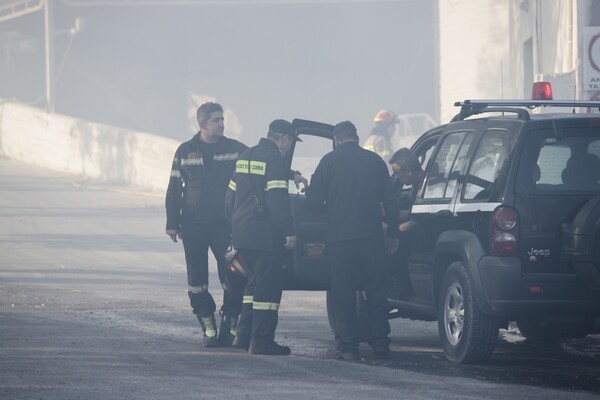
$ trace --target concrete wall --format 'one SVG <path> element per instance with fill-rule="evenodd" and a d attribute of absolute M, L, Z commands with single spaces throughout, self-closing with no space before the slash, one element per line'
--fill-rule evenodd
<path fill-rule="evenodd" d="M 50 114 L 41 109 L 14 102 L 6 101 L 0 104 L 0 155 L 40 166 L 46 168 L 119 184 L 131 185 L 145 190 L 161 192 L 165 190 L 168 182 L 173 155 L 179 143 L 174 140 L 146 133 L 129 131 L 124 129 L 77 119 L 57 114 Z"/>

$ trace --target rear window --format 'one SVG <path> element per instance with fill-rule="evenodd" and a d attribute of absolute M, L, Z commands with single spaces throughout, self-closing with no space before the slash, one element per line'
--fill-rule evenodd
<path fill-rule="evenodd" d="M 517 184 L 517 191 L 524 193 L 564 192 L 587 193 L 600 191 L 600 131 L 596 128 L 566 128 L 561 133 L 562 137 L 558 138 L 552 130 L 544 130 L 532 131 L 526 140 L 524 155 L 519 168 Z"/>

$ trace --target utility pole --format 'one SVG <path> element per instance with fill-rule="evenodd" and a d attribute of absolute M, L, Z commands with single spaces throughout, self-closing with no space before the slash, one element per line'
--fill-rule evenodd
<path fill-rule="evenodd" d="M 46 110 L 50 113 L 54 112 L 53 95 L 53 80 L 54 75 L 53 71 L 54 61 L 54 28 L 53 7 L 52 0 L 45 0 L 44 9 L 44 21 L 45 43 L 45 65 L 46 87 Z"/>

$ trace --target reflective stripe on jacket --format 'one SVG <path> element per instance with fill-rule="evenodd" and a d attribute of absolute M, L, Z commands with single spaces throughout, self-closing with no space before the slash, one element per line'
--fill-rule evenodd
<path fill-rule="evenodd" d="M 290 176 L 290 169 L 286 167 L 284 159 L 274 142 L 263 137 L 258 145 L 243 152 L 236 164 L 235 173 L 229 184 L 225 202 L 225 213 L 232 223 L 232 237 L 235 248 L 240 249 L 251 249 L 269 251 L 281 248 L 284 242 L 284 237 L 294 235 L 288 190 L 288 180 Z"/>
<path fill-rule="evenodd" d="M 371 151 L 378 154 L 386 163 L 393 153 L 393 148 L 391 142 L 387 136 L 377 135 L 371 134 L 361 146 L 365 149 Z"/>
<path fill-rule="evenodd" d="M 166 229 L 181 229 L 181 223 L 226 223 L 223 208 L 225 194 L 230 178 L 234 171 L 235 163 L 239 156 L 248 147 L 240 142 L 223 136 L 214 144 L 207 144 L 201 141 L 199 133 L 190 140 L 180 145 L 174 156 L 165 201 L 167 220 Z"/>

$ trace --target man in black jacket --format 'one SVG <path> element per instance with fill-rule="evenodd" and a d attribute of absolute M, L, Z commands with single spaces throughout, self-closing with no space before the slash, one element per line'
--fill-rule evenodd
<path fill-rule="evenodd" d="M 387 357 L 390 353 L 388 336 L 390 331 L 387 315 L 388 311 L 386 295 L 387 284 L 385 246 L 391 254 L 397 249 L 398 210 L 395 204 L 392 186 L 385 162 L 377 154 L 359 147 L 355 125 L 345 120 L 334 127 L 334 150 L 323 157 L 316 169 L 307 192 L 307 205 L 315 213 L 326 213 L 328 252 L 332 260 L 331 294 L 335 325 L 336 358 L 355 359 L 359 357 L 358 347 L 359 333 L 356 309 L 356 291 L 364 291 L 369 319 L 368 342 L 377 357 Z M 388 239 L 384 240 L 383 224 L 384 220 L 388 227 L 387 233 Z M 382 203 L 384 212 L 382 219 Z"/>
<path fill-rule="evenodd" d="M 278 311 L 282 293 L 283 273 L 282 252 L 295 248 L 296 242 L 288 192 L 289 169 L 285 166 L 284 156 L 297 138 L 292 124 L 284 120 L 275 120 L 270 124 L 267 138 L 261 138 L 258 145 L 245 151 L 236 164 L 236 171 L 226 194 L 225 213 L 232 220 L 232 237 L 234 247 L 239 250 L 245 261 L 250 276 L 244 294 L 244 306 L 233 347 L 248 348 L 251 354 L 285 355 L 290 354 L 290 347 L 278 345 L 274 340 L 278 317 Z"/>
<path fill-rule="evenodd" d="M 166 232 L 175 243 L 178 236 L 183 242 L 187 267 L 188 285 L 188 294 L 191 306 L 202 327 L 203 333 L 203 343 L 205 347 L 230 346 L 234 336 L 241 307 L 244 283 L 241 279 L 236 279 L 228 273 L 224 257 L 230 242 L 230 226 L 226 220 L 223 211 L 223 205 L 228 182 L 234 170 L 236 161 L 241 153 L 247 148 L 244 144 L 224 136 L 224 119 L 221 105 L 211 102 L 206 102 L 197 109 L 197 118 L 200 130 L 192 139 L 180 145 L 173 158 L 171 174 L 165 200 L 167 217 Z M 215 318 L 216 304 L 208 289 L 208 252 L 209 246 L 217 262 L 218 273 L 223 289 L 223 304 L 221 308 L 221 323 L 218 338 Z"/>

